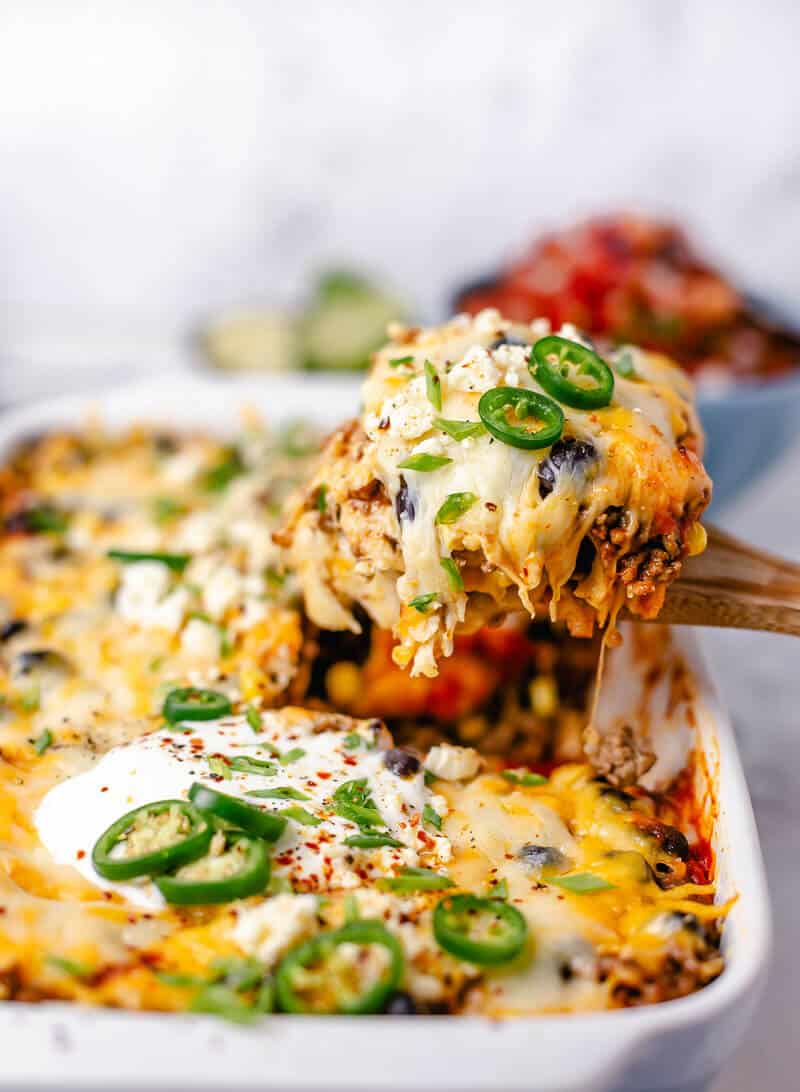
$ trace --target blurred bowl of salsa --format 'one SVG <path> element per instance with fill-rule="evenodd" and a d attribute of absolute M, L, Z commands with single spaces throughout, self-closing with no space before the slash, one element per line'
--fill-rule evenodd
<path fill-rule="evenodd" d="M 714 508 L 727 504 L 759 477 L 793 443 L 800 425 L 800 324 L 763 302 L 738 290 L 722 273 L 702 257 L 679 226 L 653 218 L 627 213 L 588 219 L 561 231 L 542 235 L 503 270 L 461 288 L 453 299 L 454 310 L 474 313 L 491 306 L 509 317 L 523 322 L 544 316 L 557 328 L 568 321 L 587 333 L 600 348 L 632 343 L 671 356 L 689 372 L 697 384 L 700 411 L 708 440 L 706 462 L 714 481 Z"/>

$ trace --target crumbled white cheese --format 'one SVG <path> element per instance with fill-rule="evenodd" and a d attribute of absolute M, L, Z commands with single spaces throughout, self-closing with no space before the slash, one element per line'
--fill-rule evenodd
<path fill-rule="evenodd" d="M 220 632 L 216 626 L 198 618 L 193 618 L 188 622 L 181 635 L 181 651 L 187 658 L 200 662 L 213 663 L 219 658 L 220 650 Z"/>
<path fill-rule="evenodd" d="M 499 372 L 490 353 L 482 347 L 476 345 L 466 353 L 462 360 L 453 365 L 446 377 L 447 388 L 463 391 L 484 391 L 497 385 L 499 378 Z"/>
<path fill-rule="evenodd" d="M 116 610 L 124 620 L 142 626 L 163 628 L 175 633 L 180 628 L 189 600 L 188 592 L 182 586 L 168 593 L 173 575 L 167 565 L 157 561 L 141 561 L 124 565 L 122 569 L 122 581 L 115 600 Z"/>
<path fill-rule="evenodd" d="M 500 311 L 495 308 L 485 308 L 476 315 L 474 321 L 474 327 L 477 333 L 482 334 L 487 334 L 508 329 L 510 323 L 502 317 Z"/>
<path fill-rule="evenodd" d="M 377 419 L 389 419 L 393 433 L 404 439 L 413 439 L 429 431 L 433 426 L 435 414 L 432 405 L 428 402 L 421 379 L 415 379 L 408 383 L 402 392 L 384 401 Z"/>
<path fill-rule="evenodd" d="M 205 464 L 205 453 L 202 447 L 194 447 L 188 446 L 183 450 L 164 459 L 162 466 L 162 474 L 167 483 L 175 485 L 187 485 L 196 477 Z"/>
<path fill-rule="evenodd" d="M 446 743 L 442 743 L 431 748 L 426 761 L 426 768 L 437 777 L 447 781 L 465 780 L 475 777 L 481 768 L 482 761 L 477 751 L 472 748 L 467 748 L 456 746 Z"/>
<path fill-rule="evenodd" d="M 255 957 L 268 967 L 273 966 L 288 949 L 313 931 L 316 923 L 317 901 L 316 895 L 283 893 L 240 911 L 232 933 L 233 940 L 247 953 Z"/>
<path fill-rule="evenodd" d="M 220 517 L 218 512 L 214 510 L 201 511 L 193 513 L 182 520 L 175 533 L 174 540 L 176 548 L 192 552 L 196 552 L 209 549 L 216 543 L 220 532 Z"/>
<path fill-rule="evenodd" d="M 222 564 L 215 569 L 205 583 L 202 591 L 204 608 L 208 615 L 216 620 L 220 620 L 229 608 L 233 606 L 242 593 L 242 581 L 239 573 L 232 565 Z"/>

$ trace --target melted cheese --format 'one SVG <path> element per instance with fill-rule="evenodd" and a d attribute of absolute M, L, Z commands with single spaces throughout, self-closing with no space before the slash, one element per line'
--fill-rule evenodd
<path fill-rule="evenodd" d="M 666 360 L 636 352 L 636 377 L 616 376 L 613 403 L 589 413 L 565 406 L 564 438 L 586 444 L 592 456 L 556 470 L 552 492 L 542 497 L 538 474 L 551 449 L 523 450 L 495 439 L 485 430 L 459 441 L 436 426 L 437 418 L 480 424 L 477 405 L 484 392 L 500 385 L 546 394 L 529 369 L 530 347 L 493 344 L 507 334 L 534 343 L 542 327 L 514 326 L 490 310 L 471 320 L 463 315 L 442 327 L 398 333 L 399 340 L 379 353 L 363 389 L 362 440 L 358 435 L 342 453 L 342 438 L 334 440 L 308 495 L 325 482 L 329 499 L 323 518 L 307 503 L 290 518 L 289 532 L 297 544 L 291 555 L 301 567 L 300 554 L 313 549 L 315 564 L 299 570 L 308 610 L 319 624 L 340 628 L 355 624 L 345 608 L 357 601 L 382 625 L 391 624 L 398 641 L 395 660 L 414 674 L 435 675 L 437 658 L 452 653 L 454 633 L 520 601 L 530 613 L 548 611 L 553 621 L 563 617 L 581 636 L 590 633 L 594 620 L 605 626 L 626 596 L 632 609 L 653 614 L 664 591 L 621 583 L 616 559 L 660 542 L 663 533 L 675 535 L 673 558 L 685 554 L 684 539 L 706 505 L 711 487 L 695 452 L 702 444 L 688 377 Z M 580 546 L 606 513 L 625 514 L 624 530 L 596 557 L 590 573 L 574 577 Z M 437 515 L 448 496 L 470 493 L 476 501 L 453 522 L 437 523 Z M 377 481 L 388 503 L 378 509 L 365 507 L 363 484 Z M 441 409 L 431 403 L 422 364 L 435 369 L 439 383 Z M 433 470 L 410 469 L 402 464 L 421 455 L 447 460 Z M 451 560 L 460 571 L 460 583 L 441 564 Z M 320 523 L 323 534 L 311 537 L 305 526 Z M 386 540 L 398 543 L 395 554 L 386 550 Z M 580 340 L 572 327 L 560 334 Z M 387 594 L 387 576 L 396 576 Z"/>

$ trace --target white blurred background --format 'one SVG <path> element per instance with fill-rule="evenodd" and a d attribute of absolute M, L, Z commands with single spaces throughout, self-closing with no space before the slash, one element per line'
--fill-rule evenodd
<path fill-rule="evenodd" d="M 293 304 L 319 266 L 347 263 L 379 274 L 425 317 L 439 317 L 453 286 L 520 250 L 540 226 L 563 226 L 574 214 L 629 206 L 677 215 L 742 284 L 800 310 L 797 276 L 800 247 L 800 6 L 789 0 L 636 0 L 528 2 L 268 2 L 3 0 L 0 4 L 0 404 L 191 363 L 189 336 L 209 315 L 246 302 Z M 800 983 L 797 923 L 800 748 L 798 646 L 788 639 L 725 634 L 709 642 L 735 710 L 769 865 L 777 922 L 777 957 L 768 996 L 741 1052 L 715 1086 L 715 1092 L 787 1091 L 798 1087 Z M 800 556 L 800 463 L 795 459 L 776 471 L 728 515 L 729 527 L 785 553 Z"/>
<path fill-rule="evenodd" d="M 186 332 L 210 313 L 245 301 L 293 302 L 317 266 L 344 261 L 382 275 L 425 316 L 437 317 L 453 285 L 517 252 L 541 225 L 562 226 L 576 213 L 632 206 L 678 214 L 728 270 L 764 293 L 792 302 L 800 231 L 800 83 L 796 55 L 800 32 L 800 7 L 788 0 L 663 0 L 436 2 L 168 2 L 2 0 L 0 15 L 0 400 L 92 380 L 95 371 L 138 372 L 163 366 L 184 350 Z"/>

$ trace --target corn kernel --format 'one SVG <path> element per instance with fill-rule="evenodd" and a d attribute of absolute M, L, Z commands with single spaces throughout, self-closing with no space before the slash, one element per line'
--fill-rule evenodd
<path fill-rule="evenodd" d="M 529 684 L 529 697 L 532 710 L 538 716 L 545 718 L 554 717 L 558 707 L 558 692 L 555 678 L 551 675 L 539 675 Z"/>
<path fill-rule="evenodd" d="M 689 556 L 695 556 L 701 553 L 706 549 L 707 541 L 707 534 L 705 528 L 699 523 L 694 523 L 690 529 L 687 538 L 687 544 Z"/>
<path fill-rule="evenodd" d="M 347 661 L 341 661 L 331 666 L 326 673 L 325 680 L 326 691 L 330 700 L 337 706 L 348 707 L 356 700 L 360 689 L 361 672 L 357 664 Z"/>

